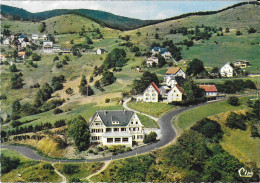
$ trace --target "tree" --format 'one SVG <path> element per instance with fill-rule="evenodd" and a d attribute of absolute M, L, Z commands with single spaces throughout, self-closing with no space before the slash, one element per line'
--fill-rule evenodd
<path fill-rule="evenodd" d="M 45 22 L 41 22 L 40 27 L 39 25 L 39 30 L 41 33 L 45 31 L 46 27 L 46 23 Z"/>
<path fill-rule="evenodd" d="M 23 79 L 22 78 L 23 74 L 21 72 L 18 74 L 14 74 L 11 78 L 11 88 L 14 89 L 19 89 L 23 87 L 24 83 L 23 84 Z"/>
<path fill-rule="evenodd" d="M 192 102 L 194 102 L 198 100 L 204 99 L 205 94 L 203 89 L 202 89 L 197 85 L 195 84 L 193 80 L 188 80 L 184 83 L 183 90 L 184 88 L 184 93 L 187 99 L 187 101 Z"/>
<path fill-rule="evenodd" d="M 89 82 L 92 83 L 94 79 L 92 75 L 91 77 L 90 75 Z"/>
<path fill-rule="evenodd" d="M 232 96 L 230 97 L 229 97 L 227 102 L 231 105 L 233 106 L 237 106 L 241 104 L 239 104 L 239 99 L 237 97 L 233 96 Z"/>
<path fill-rule="evenodd" d="M 230 127 L 228 128 L 233 128 L 237 129 L 246 130 L 246 125 L 242 115 L 239 115 L 233 112 L 231 112 L 231 113 L 228 117 L 226 121 L 226 126 Z"/>
<path fill-rule="evenodd" d="M 238 30 L 236 32 L 237 37 L 238 36 L 242 35 L 242 32 Z"/>
<path fill-rule="evenodd" d="M 73 89 L 69 87 L 70 88 L 67 88 L 65 92 L 67 93 L 65 94 L 72 95 L 74 91 L 73 90 Z"/>
<path fill-rule="evenodd" d="M 90 96 L 94 94 L 94 92 L 90 86 L 91 85 L 88 85 L 81 88 L 81 94 L 83 95 Z"/>
<path fill-rule="evenodd" d="M 94 85 L 98 90 L 101 86 L 100 81 L 98 79 L 94 84 Z"/>
<path fill-rule="evenodd" d="M 114 48 L 116 49 L 114 49 L 109 53 L 104 61 L 103 66 L 108 69 L 110 68 L 119 67 L 123 67 L 127 61 L 126 58 L 126 53 L 124 49 Z"/>
<path fill-rule="evenodd" d="M 91 41 L 90 37 L 86 36 L 86 43 L 89 44 L 93 44 L 92 39 Z"/>
<path fill-rule="evenodd" d="M 101 77 L 100 82 L 102 86 L 106 86 L 111 84 L 115 82 L 116 81 L 116 77 L 114 76 L 112 72 L 107 71 L 102 74 L 102 79 Z"/>
<path fill-rule="evenodd" d="M 41 60 L 41 56 L 36 53 L 33 53 L 31 56 L 32 61 L 40 61 Z"/>
<path fill-rule="evenodd" d="M 187 75 L 191 76 L 195 76 L 199 74 L 203 71 L 205 70 L 204 65 L 202 61 L 196 58 L 194 59 L 188 64 L 187 69 L 186 71 Z"/>
<path fill-rule="evenodd" d="M 130 49 L 131 52 L 136 52 L 140 51 L 139 47 L 135 46 L 131 48 Z"/>
<path fill-rule="evenodd" d="M 154 131 L 152 131 L 147 135 L 146 136 L 144 140 L 144 143 L 152 143 L 156 141 L 157 135 Z"/>
<path fill-rule="evenodd" d="M 52 86 L 54 91 L 55 91 L 59 90 L 63 88 L 63 83 L 66 81 L 64 75 L 59 75 L 61 76 L 55 76 L 52 78 L 51 85 Z"/>
<path fill-rule="evenodd" d="M 158 65 L 157 65 L 159 68 L 165 65 L 166 63 L 166 61 L 164 57 L 160 54 L 158 54 Z"/>
<path fill-rule="evenodd" d="M 21 105 L 19 100 L 15 100 L 12 104 L 12 113 L 20 113 L 21 111 Z"/>
<path fill-rule="evenodd" d="M 228 27 L 225 29 L 226 34 L 227 33 L 231 32 L 230 31 Z"/>
<path fill-rule="evenodd" d="M 2 174 L 7 173 L 14 169 L 18 167 L 20 163 L 20 159 L 18 158 L 13 157 L 9 157 L 3 154 L 1 156 L 1 172 Z"/>
<path fill-rule="evenodd" d="M 72 119 L 74 120 L 69 121 L 68 126 L 68 132 L 70 136 L 74 139 L 76 145 L 80 152 L 81 151 L 85 150 L 89 147 L 90 143 L 90 136 L 89 127 L 87 123 L 83 117 L 81 116 L 77 116 L 79 117 Z"/>
<path fill-rule="evenodd" d="M 53 93 L 53 90 L 51 86 L 47 83 L 45 83 L 45 85 L 44 83 L 40 89 L 39 89 L 37 93 L 34 101 L 34 105 L 37 107 L 39 107 L 46 101 L 51 98 L 51 94 Z"/>
<path fill-rule="evenodd" d="M 158 86 L 159 86 L 159 80 L 156 74 L 155 73 L 151 73 L 147 71 L 146 70 L 143 74 L 143 76 L 139 79 L 141 80 L 134 80 L 132 86 L 133 84 L 133 87 L 131 91 L 131 93 L 136 94 L 142 93 L 149 85 L 150 84 L 153 82 Z"/>
<path fill-rule="evenodd" d="M 219 71 L 218 67 L 214 67 L 211 71 L 211 73 L 218 73 Z"/>
<path fill-rule="evenodd" d="M 79 90 L 82 94 L 83 86 L 84 88 L 87 84 L 87 80 L 85 75 L 82 75 L 82 76 L 79 87 Z"/>
<path fill-rule="evenodd" d="M 155 35 L 155 39 L 159 39 L 159 36 L 157 32 Z"/>
<path fill-rule="evenodd" d="M 248 29 L 248 34 L 252 33 L 256 33 L 256 29 L 255 29 L 252 27 L 250 27 L 249 31 Z"/>
<path fill-rule="evenodd" d="M 18 72 L 19 71 L 16 66 L 15 64 L 11 65 L 9 68 L 10 72 Z"/>

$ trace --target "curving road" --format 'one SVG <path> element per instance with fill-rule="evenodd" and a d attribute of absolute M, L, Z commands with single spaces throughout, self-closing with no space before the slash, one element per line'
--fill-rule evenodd
<path fill-rule="evenodd" d="M 1 148 L 5 148 L 15 150 L 27 157 L 36 160 L 42 160 L 54 163 L 57 162 L 92 162 L 105 161 L 118 159 L 123 158 L 125 158 L 137 155 L 143 154 L 156 149 L 164 146 L 170 143 L 176 137 L 176 133 L 172 125 L 172 118 L 180 113 L 193 108 L 204 105 L 206 105 L 209 103 L 203 103 L 205 104 L 201 104 L 188 107 L 183 107 L 169 112 L 165 114 L 160 118 L 159 117 L 158 123 L 160 127 L 162 136 L 160 140 L 158 142 L 140 147 L 137 148 L 132 151 L 131 151 L 113 156 L 101 158 L 85 160 L 67 159 L 69 160 L 59 160 L 47 158 L 43 157 L 39 155 L 33 150 L 27 147 L 22 146 L 6 145 L 2 145 Z M 214 101 L 214 103 L 216 102 L 220 102 L 218 101 Z"/>

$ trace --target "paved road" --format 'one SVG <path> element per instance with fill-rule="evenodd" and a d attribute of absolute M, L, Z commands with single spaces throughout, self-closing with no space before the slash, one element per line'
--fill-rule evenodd
<path fill-rule="evenodd" d="M 95 159 L 83 160 L 77 160 L 73 159 L 67 160 L 59 160 L 46 158 L 42 157 L 36 153 L 36 152 L 29 148 L 21 146 L 7 145 L 2 145 L 1 148 L 6 148 L 15 150 L 19 152 L 25 156 L 35 160 L 42 160 L 50 162 L 92 162 L 105 161 L 112 160 L 129 157 L 146 153 L 147 152 L 151 151 L 164 146 L 168 144 L 176 137 L 176 133 L 172 125 L 172 118 L 178 114 L 187 110 L 190 109 L 200 106 L 205 105 L 209 104 L 208 103 L 205 103 L 201 104 L 188 107 L 183 107 L 169 112 L 163 115 L 158 121 L 158 123 L 160 127 L 162 135 L 161 139 L 158 142 L 140 147 L 137 148 L 132 151 L 121 154 L 116 155 L 114 156 Z M 218 101 L 213 101 L 215 102 L 211 102 L 211 103 L 220 102 Z"/>

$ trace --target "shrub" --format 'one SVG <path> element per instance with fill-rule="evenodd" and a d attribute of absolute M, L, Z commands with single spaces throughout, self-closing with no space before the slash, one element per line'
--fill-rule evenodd
<path fill-rule="evenodd" d="M 19 71 L 16 66 L 15 64 L 11 65 L 9 68 L 10 72 L 18 72 Z"/>
<path fill-rule="evenodd" d="M 73 183 L 75 182 L 80 183 L 81 182 L 79 178 L 72 178 L 70 182 L 74 182 Z"/>
<path fill-rule="evenodd" d="M 0 96 L 0 100 L 6 100 L 7 98 L 8 97 L 4 94 L 3 94 L 1 95 Z"/>
<path fill-rule="evenodd" d="M 53 113 L 56 114 L 62 113 L 64 111 L 58 108 L 55 109 L 54 109 Z"/>
<path fill-rule="evenodd" d="M 64 65 L 60 62 L 57 62 L 55 66 L 57 67 L 55 68 L 62 68 L 63 66 Z"/>
<path fill-rule="evenodd" d="M 60 126 L 65 126 L 66 124 L 65 120 L 63 119 L 61 120 L 59 120 L 54 123 L 55 128 L 62 127 Z"/>
<path fill-rule="evenodd" d="M 43 167 L 45 169 L 54 170 L 54 167 L 50 164 L 44 164 Z"/>
<path fill-rule="evenodd" d="M 99 150 L 97 151 L 101 151 L 105 150 L 101 147 L 96 148 Z"/>
<path fill-rule="evenodd" d="M 239 115 L 233 112 L 231 112 L 231 113 L 228 117 L 226 121 L 226 126 L 230 127 L 228 128 L 233 128 L 237 129 L 246 130 L 246 125 L 244 121 L 244 117 L 243 115 Z"/>
<path fill-rule="evenodd" d="M 4 174 L 2 173 L 7 173 L 14 169 L 18 166 L 19 166 L 20 162 L 20 159 L 16 158 L 13 157 L 13 158 L 6 156 L 3 154 L 1 156 L 1 173 Z"/>
<path fill-rule="evenodd" d="M 233 96 L 232 96 L 228 98 L 228 103 L 233 106 L 237 106 L 241 104 L 239 104 L 239 99 L 237 97 Z"/>
<path fill-rule="evenodd" d="M 94 155 L 98 155 L 98 152 L 96 151 L 93 152 Z"/>
<path fill-rule="evenodd" d="M 93 153 L 94 152 L 91 148 L 88 152 L 89 153 Z"/>
<path fill-rule="evenodd" d="M 258 131 L 258 129 L 255 125 L 251 125 L 251 137 L 260 137 L 260 135 Z"/>
<path fill-rule="evenodd" d="M 157 135 L 156 133 L 152 131 L 153 132 L 151 132 L 147 135 L 146 136 L 143 142 L 146 143 L 151 143 L 156 141 Z"/>
<path fill-rule="evenodd" d="M 65 164 L 63 168 L 63 172 L 67 174 L 71 175 L 78 172 L 79 171 L 78 168 L 80 168 L 76 165 L 69 164 Z"/>
<path fill-rule="evenodd" d="M 108 99 L 107 97 L 105 100 L 105 103 L 109 103 L 110 101 L 109 97 Z"/>
<path fill-rule="evenodd" d="M 11 125 L 13 126 L 11 127 L 16 127 L 21 125 L 22 123 L 18 121 L 12 121 Z"/>
<path fill-rule="evenodd" d="M 67 93 L 65 94 L 72 95 L 73 93 L 73 89 L 71 88 L 67 88 L 65 92 Z"/>

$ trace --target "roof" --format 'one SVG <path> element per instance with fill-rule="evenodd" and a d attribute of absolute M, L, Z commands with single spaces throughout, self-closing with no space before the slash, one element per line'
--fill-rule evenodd
<path fill-rule="evenodd" d="M 177 84 L 176 86 L 181 93 L 183 93 L 183 89 Z"/>
<path fill-rule="evenodd" d="M 160 47 L 153 47 L 154 52 L 155 51 L 159 51 L 160 49 Z"/>
<path fill-rule="evenodd" d="M 176 67 L 170 67 L 166 72 L 166 74 L 175 74 L 182 68 Z"/>
<path fill-rule="evenodd" d="M 97 111 L 95 114 L 95 115 L 98 114 L 103 122 L 105 126 L 127 126 L 130 120 L 134 114 L 134 112 L 133 111 L 121 110 L 103 110 L 101 111 Z M 114 121 L 120 122 L 116 124 L 111 123 Z"/>
<path fill-rule="evenodd" d="M 156 84 L 153 82 L 148 86 L 152 85 L 153 87 L 157 92 L 158 93 L 160 93 L 160 91 Z"/>
<path fill-rule="evenodd" d="M 200 85 L 200 88 L 204 89 L 205 92 L 217 92 L 217 89 L 215 85 Z"/>
<path fill-rule="evenodd" d="M 18 52 L 18 55 L 25 55 L 25 52 Z"/>
<path fill-rule="evenodd" d="M 25 38 L 27 36 L 24 35 L 20 35 L 19 38 Z"/>

